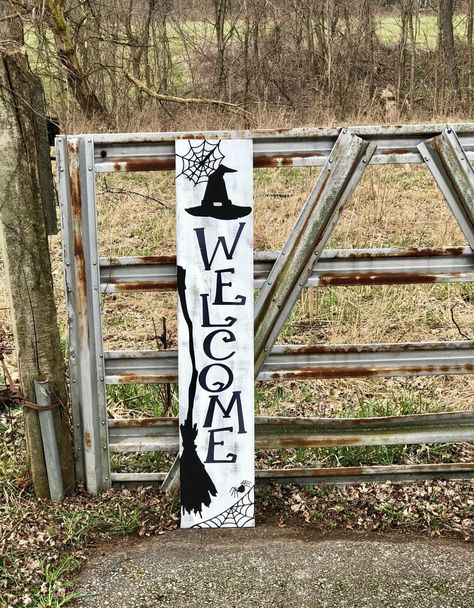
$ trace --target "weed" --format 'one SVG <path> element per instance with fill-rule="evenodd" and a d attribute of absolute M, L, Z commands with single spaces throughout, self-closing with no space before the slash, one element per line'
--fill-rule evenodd
<path fill-rule="evenodd" d="M 81 598 L 84 594 L 74 591 L 69 591 L 73 586 L 72 577 L 77 574 L 81 567 L 83 562 L 72 554 L 59 561 L 59 565 L 53 566 L 49 563 L 41 563 L 40 568 L 44 581 L 39 589 L 32 592 L 32 605 L 36 608 L 60 608 L 73 601 Z"/>
<path fill-rule="evenodd" d="M 107 386 L 107 395 L 109 411 L 113 412 L 116 417 L 131 417 L 146 416 L 150 417 L 175 416 L 178 414 L 178 408 L 177 389 L 175 385 L 151 384 L 128 384 L 124 385 L 111 385 Z"/>

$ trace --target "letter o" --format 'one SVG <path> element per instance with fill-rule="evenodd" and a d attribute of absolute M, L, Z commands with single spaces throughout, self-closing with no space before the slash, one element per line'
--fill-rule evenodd
<path fill-rule="evenodd" d="M 233 372 L 228 366 L 221 364 L 212 364 L 203 368 L 199 374 L 199 383 L 201 387 L 205 390 L 209 392 L 220 392 L 225 390 L 231 386 L 233 382 L 234 378 Z M 208 373 L 211 368 L 222 368 L 225 372 L 227 374 L 227 378 L 225 382 L 217 380 L 211 383 L 211 387 L 209 387 L 207 380 Z"/>

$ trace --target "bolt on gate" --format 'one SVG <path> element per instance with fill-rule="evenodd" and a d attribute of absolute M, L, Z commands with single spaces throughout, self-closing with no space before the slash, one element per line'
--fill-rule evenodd
<path fill-rule="evenodd" d="M 249 138 L 253 140 L 254 167 L 323 167 L 281 252 L 254 252 L 254 287 L 260 289 L 255 308 L 255 379 L 261 380 L 387 376 L 474 374 L 474 341 L 330 345 L 274 345 L 280 331 L 303 287 L 355 285 L 378 285 L 474 281 L 474 273 L 474 124 L 451 125 L 412 125 L 393 127 L 358 127 L 338 129 L 312 129 L 79 135 L 57 137 L 56 148 L 59 180 L 69 338 L 69 365 L 77 476 L 92 494 L 113 486 L 149 484 L 159 485 L 171 492 L 177 488 L 179 469 L 175 462 L 169 473 L 115 473 L 110 471 L 110 452 L 178 451 L 178 420 L 173 418 L 107 419 L 106 385 L 128 383 L 173 383 L 177 381 L 177 351 L 103 351 L 100 292 L 161 291 L 176 288 L 176 263 L 172 258 L 128 257 L 109 259 L 98 257 L 95 173 L 123 171 L 161 171 L 175 168 L 175 139 L 216 139 Z M 467 247 L 325 250 L 326 244 L 345 205 L 369 164 L 400 164 L 426 163 L 467 240 Z M 370 418 L 328 418 L 256 417 L 256 449 L 384 445 L 474 441 L 474 411 L 454 412 Z M 432 478 L 463 479 L 474 478 L 474 463 L 431 464 L 270 470 L 256 471 L 257 479 L 307 483 L 345 483 Z"/>

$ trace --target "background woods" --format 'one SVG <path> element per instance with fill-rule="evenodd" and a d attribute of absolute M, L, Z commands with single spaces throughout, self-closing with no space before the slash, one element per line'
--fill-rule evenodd
<path fill-rule="evenodd" d="M 251 118 L 229 106 L 212 104 L 213 122 L 239 124 L 243 122 L 262 125 L 280 116 L 280 121 L 313 123 L 352 119 L 360 121 L 368 120 L 431 119 L 444 115 L 467 116 L 472 103 L 473 75 L 473 0 L 443 0 L 428 2 L 417 0 L 340 1 L 332 0 L 275 0 L 215 0 L 195 1 L 117 0 L 78 2 L 68 0 L 22 1 L 10 0 L 12 10 L 21 16 L 26 30 L 26 46 L 35 70 L 43 79 L 50 108 L 64 126 L 94 120 L 99 128 L 121 124 L 121 130 L 139 128 L 154 119 L 157 128 L 171 128 L 181 112 L 189 112 L 194 102 L 183 103 L 183 98 L 220 100 L 238 104 L 251 114 Z"/>

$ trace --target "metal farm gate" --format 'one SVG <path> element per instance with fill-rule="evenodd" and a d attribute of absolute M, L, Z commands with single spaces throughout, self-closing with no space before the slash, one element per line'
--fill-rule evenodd
<path fill-rule="evenodd" d="M 470 163 L 474 158 L 474 124 L 327 129 L 302 129 L 270 131 L 80 135 L 57 138 L 57 150 L 69 333 L 69 364 L 77 474 L 91 493 L 122 485 L 161 484 L 164 478 L 167 490 L 177 488 L 177 466 L 173 466 L 170 473 L 111 473 L 110 452 L 178 451 L 178 420 L 171 418 L 107 420 L 106 385 L 126 383 L 173 383 L 177 381 L 177 351 L 109 352 L 103 350 L 100 293 L 104 292 L 161 291 L 176 288 L 176 267 L 174 258 L 126 257 L 101 260 L 98 253 L 95 178 L 97 172 L 173 170 L 175 161 L 174 140 L 181 138 L 219 139 L 252 138 L 255 167 L 324 167 L 282 251 L 255 253 L 254 286 L 261 289 L 255 307 L 255 378 L 260 380 L 451 374 L 474 374 L 474 341 L 351 345 L 273 345 L 296 299 L 304 286 L 370 285 L 474 281 L 474 172 Z M 324 250 L 345 204 L 369 164 L 399 164 L 426 163 L 467 240 L 468 246 L 434 249 Z M 256 417 L 256 449 L 383 445 L 474 441 L 474 411 L 358 419 Z M 438 464 L 256 471 L 257 479 L 309 483 L 341 483 L 428 478 L 474 478 L 474 463 Z"/>

